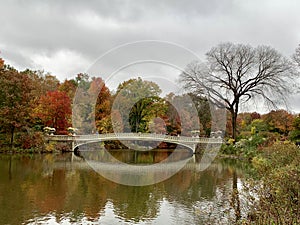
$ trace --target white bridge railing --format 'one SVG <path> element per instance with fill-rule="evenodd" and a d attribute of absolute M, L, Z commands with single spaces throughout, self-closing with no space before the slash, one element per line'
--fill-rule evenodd
<path fill-rule="evenodd" d="M 79 135 L 72 136 L 64 135 L 48 135 L 47 134 L 46 139 L 50 141 L 73 141 L 84 142 L 93 141 L 100 140 L 98 141 L 119 140 L 135 140 L 164 141 L 168 141 L 182 143 L 218 143 L 222 143 L 223 139 L 220 137 L 215 138 L 215 137 L 210 138 L 202 137 L 197 137 L 177 136 L 173 136 L 161 134 L 145 133 L 108 133 L 106 134 L 101 134 Z"/>

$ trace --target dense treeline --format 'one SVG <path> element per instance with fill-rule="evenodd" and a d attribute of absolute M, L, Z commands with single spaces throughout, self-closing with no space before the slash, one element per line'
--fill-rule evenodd
<path fill-rule="evenodd" d="M 79 127 L 78 133 L 105 133 L 117 131 L 122 132 L 144 132 L 167 133 L 171 135 L 191 135 L 191 130 L 199 130 L 199 126 L 191 120 L 192 114 L 185 99 L 192 98 L 197 101 L 197 106 L 199 114 L 203 119 L 201 127 L 202 131 L 202 135 L 208 135 L 210 131 L 210 115 L 206 115 L 209 107 L 207 100 L 199 97 L 186 94 L 179 96 L 172 93 L 168 94 L 164 99 L 160 97 L 161 91 L 160 87 L 154 82 L 143 80 L 141 78 L 131 79 L 120 84 L 113 95 L 100 77 L 91 77 L 87 74 L 81 73 L 74 78 L 61 82 L 53 75 L 39 71 L 33 71 L 28 69 L 24 71 L 19 71 L 9 65 L 5 65 L 1 59 L 0 80 L 1 91 L 0 96 L 0 147 L 12 147 L 24 149 L 40 148 L 42 143 L 42 139 L 44 128 L 49 127 L 55 129 L 55 134 L 70 134 L 72 123 L 71 119 L 73 99 L 78 88 L 83 89 L 84 96 L 79 96 L 87 99 L 87 104 L 82 106 L 84 116 L 78 119 L 77 123 Z M 97 95 L 97 100 L 95 105 L 91 105 L 88 98 L 93 95 Z M 97 130 L 89 130 L 91 123 L 95 123 Z M 174 107 L 174 102 L 183 107 L 177 108 Z M 114 108 L 118 103 L 122 107 Z M 185 126 L 182 126 L 182 121 L 185 121 Z M 94 117 L 94 122 L 90 119 Z"/>
<path fill-rule="evenodd" d="M 76 132 L 80 133 L 95 132 L 101 133 L 118 132 L 145 132 L 166 133 L 172 135 L 193 135 L 190 131 L 195 131 L 202 136 L 209 136 L 211 131 L 211 116 L 209 112 L 213 106 L 209 104 L 206 98 L 195 93 L 185 94 L 179 96 L 171 93 L 161 98 L 161 89 L 155 82 L 143 80 L 139 78 L 127 80 L 119 85 L 115 93 L 111 92 L 100 77 L 91 77 L 87 74 L 81 73 L 74 78 L 61 82 L 53 75 L 39 71 L 33 71 L 28 69 L 24 71 L 18 71 L 9 65 L 5 65 L 1 58 L 0 81 L 1 90 L 0 95 L 0 130 L 1 136 L 0 147 L 13 146 L 25 149 L 38 148 L 41 143 L 41 137 L 45 127 L 55 128 L 55 134 L 69 134 L 72 123 L 71 119 L 72 113 L 72 102 L 78 87 L 82 88 L 89 94 L 98 95 L 95 106 L 85 106 L 84 111 L 86 118 L 78 122 L 80 129 Z M 299 141 L 299 117 L 284 110 L 276 110 L 263 115 L 255 112 L 238 114 L 236 121 L 236 130 L 238 137 L 233 141 L 244 144 L 251 137 L 255 140 L 255 148 L 260 144 L 288 138 L 294 141 Z M 232 137 L 232 117 L 227 116 L 226 137 Z M 188 105 L 187 99 L 191 99 L 195 105 L 197 112 L 197 119 Z M 235 146 L 225 147 L 224 152 L 237 154 L 239 148 Z M 92 113 L 95 119 L 96 131 L 91 131 L 87 129 L 91 123 Z M 194 121 L 200 119 L 199 125 Z M 180 107 L 173 106 L 178 104 Z"/>

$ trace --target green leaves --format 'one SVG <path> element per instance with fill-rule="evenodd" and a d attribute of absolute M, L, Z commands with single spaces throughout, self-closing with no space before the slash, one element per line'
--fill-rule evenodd
<path fill-rule="evenodd" d="M 125 131 L 140 132 L 147 132 L 149 128 L 149 122 L 154 118 L 161 115 L 164 110 L 163 100 L 158 96 L 161 94 L 161 90 L 157 84 L 151 81 L 142 80 L 139 76 L 139 78 L 126 81 L 119 85 L 116 94 L 114 102 L 115 109 L 119 111 L 122 117 L 123 122 Z"/>

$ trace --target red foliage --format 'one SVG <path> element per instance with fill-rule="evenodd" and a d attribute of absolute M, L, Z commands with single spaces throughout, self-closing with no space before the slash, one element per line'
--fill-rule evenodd
<path fill-rule="evenodd" d="M 56 129 L 57 133 L 61 133 L 67 130 L 65 129 L 70 126 L 71 108 L 71 103 L 70 99 L 65 92 L 57 91 L 51 91 L 46 93 L 46 95 L 41 97 L 39 102 L 39 106 L 36 108 L 35 113 L 37 117 L 41 119 L 45 126 L 48 126 L 53 127 Z"/>
<path fill-rule="evenodd" d="M 258 113 L 256 112 L 252 112 L 254 113 L 251 113 L 251 120 L 253 121 L 255 119 L 260 119 L 261 117 L 262 116 Z"/>

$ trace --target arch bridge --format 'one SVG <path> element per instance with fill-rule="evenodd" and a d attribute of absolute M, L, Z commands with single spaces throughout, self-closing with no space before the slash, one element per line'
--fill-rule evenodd
<path fill-rule="evenodd" d="M 176 136 L 166 135 L 162 134 L 146 133 L 109 133 L 105 134 L 79 135 L 70 136 L 66 135 L 47 135 L 45 140 L 52 141 L 57 141 L 72 142 L 72 152 L 79 147 L 86 144 L 105 141 L 122 140 L 126 141 L 126 140 L 155 141 L 171 143 L 178 144 L 186 147 L 190 149 L 195 153 L 197 148 L 197 144 L 203 144 L 220 145 L 223 141 L 221 137 L 213 137 L 209 138 L 203 137 L 198 137 Z"/>

